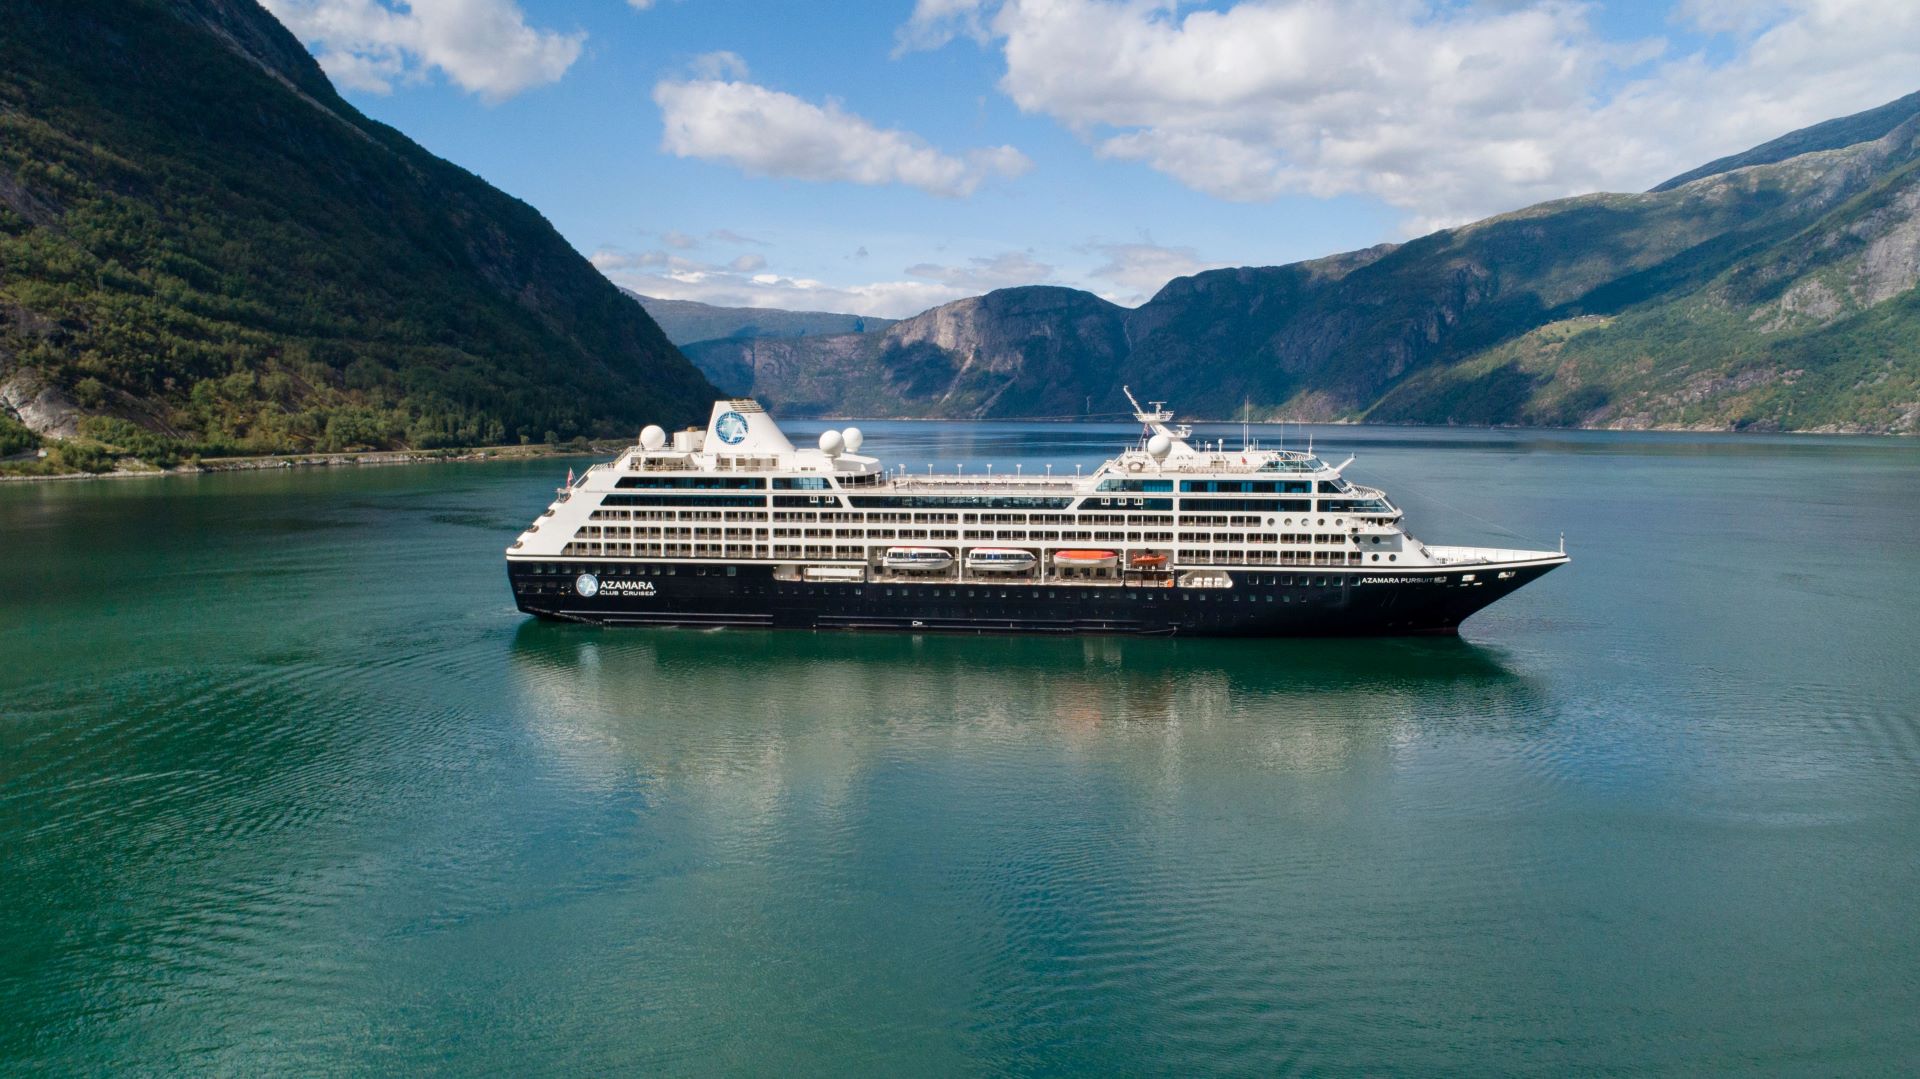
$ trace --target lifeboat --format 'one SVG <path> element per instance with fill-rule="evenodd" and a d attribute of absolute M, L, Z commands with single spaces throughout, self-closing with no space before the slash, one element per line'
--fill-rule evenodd
<path fill-rule="evenodd" d="M 1037 562 L 1036 556 L 1030 551 L 1008 548 L 983 547 L 970 550 L 966 556 L 966 567 L 969 571 L 988 573 L 1020 573 L 1030 571 Z"/>
<path fill-rule="evenodd" d="M 1166 554 L 1144 553 L 1132 557 L 1129 562 L 1132 567 L 1140 569 L 1157 569 L 1165 566 L 1168 560 Z"/>
<path fill-rule="evenodd" d="M 1118 555 L 1111 550 L 1062 550 L 1056 552 L 1053 557 L 1055 565 L 1060 567 L 1090 569 L 1095 568 L 1111 568 L 1117 563 Z"/>
<path fill-rule="evenodd" d="M 947 569 L 954 563 L 954 557 L 951 552 L 940 548 L 920 547 L 890 547 L 883 553 L 882 566 L 888 570 L 897 570 L 933 572 Z"/>

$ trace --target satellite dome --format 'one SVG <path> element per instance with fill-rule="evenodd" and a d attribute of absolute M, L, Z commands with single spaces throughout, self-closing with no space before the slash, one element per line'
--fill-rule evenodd
<path fill-rule="evenodd" d="M 643 449 L 650 451 L 660 450 L 665 444 L 667 436 L 665 431 L 659 425 L 647 425 L 640 433 L 640 443 Z"/>
<path fill-rule="evenodd" d="M 858 452 L 865 437 L 858 427 L 850 427 L 841 432 L 845 448 L 848 452 Z"/>
<path fill-rule="evenodd" d="M 819 436 L 818 444 L 821 451 L 829 457 L 836 457 L 844 447 L 844 441 L 840 432 L 833 430 L 827 430 Z"/>
<path fill-rule="evenodd" d="M 1166 434 L 1154 434 L 1147 444 L 1147 453 L 1157 461 L 1164 460 L 1170 452 L 1172 447 L 1172 441 Z"/>

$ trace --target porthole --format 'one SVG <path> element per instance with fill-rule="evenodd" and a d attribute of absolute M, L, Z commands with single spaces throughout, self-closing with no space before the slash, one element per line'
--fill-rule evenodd
<path fill-rule="evenodd" d="M 1326 524 L 1326 520 L 1324 518 L 1320 518 L 1317 523 L 1319 526 L 1323 526 Z"/>
<path fill-rule="evenodd" d="M 1389 555 L 1389 561 L 1397 561 L 1397 555 Z"/>
<path fill-rule="evenodd" d="M 1380 558 L 1379 554 L 1376 553 L 1371 556 L 1371 560 L 1374 562 L 1378 562 Z"/>

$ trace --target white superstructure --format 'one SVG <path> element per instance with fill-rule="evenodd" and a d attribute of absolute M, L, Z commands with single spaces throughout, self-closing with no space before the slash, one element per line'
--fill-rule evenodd
<path fill-rule="evenodd" d="M 1200 442 L 1164 408 L 1143 409 L 1127 395 L 1144 430 L 1137 443 L 1086 475 L 929 474 L 889 467 L 865 454 L 859 430 L 827 431 L 816 446 L 796 448 L 755 400 L 716 401 L 707 427 L 668 434 L 654 426 L 614 461 L 592 466 L 508 549 L 509 559 L 771 564 L 782 579 L 815 579 L 832 566 L 837 580 L 966 580 L 990 564 L 995 579 L 1015 573 L 1062 584 L 1126 584 L 1151 576 L 1194 588 L 1230 578 L 1209 571 L 1255 567 L 1320 567 L 1371 572 L 1565 561 L 1558 552 L 1427 546 L 1405 531 L 1402 513 L 1381 490 L 1349 483 L 1342 475 L 1353 459 L 1331 466 L 1310 452 Z M 928 571 L 937 558 L 911 566 L 901 549 L 948 552 L 952 560 Z M 971 556 L 985 550 L 1030 552 L 1031 561 L 1002 554 Z"/>

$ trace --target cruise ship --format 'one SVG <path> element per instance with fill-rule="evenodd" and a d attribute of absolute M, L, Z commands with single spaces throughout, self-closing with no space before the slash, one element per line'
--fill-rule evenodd
<path fill-rule="evenodd" d="M 1471 614 L 1568 561 L 1564 551 L 1429 545 L 1405 531 L 1402 511 L 1380 490 L 1351 483 L 1342 475 L 1354 458 L 1332 466 L 1309 451 L 1199 441 L 1158 402 L 1145 409 L 1126 392 L 1142 431 L 1136 443 L 1084 475 L 921 473 L 865 455 L 858 428 L 825 431 L 815 446 L 796 448 L 757 401 L 716 401 L 707 426 L 672 433 L 649 425 L 637 444 L 572 480 L 506 552 L 509 579 L 519 610 L 542 618 L 611 625 L 1234 636 L 1449 635 Z"/>

